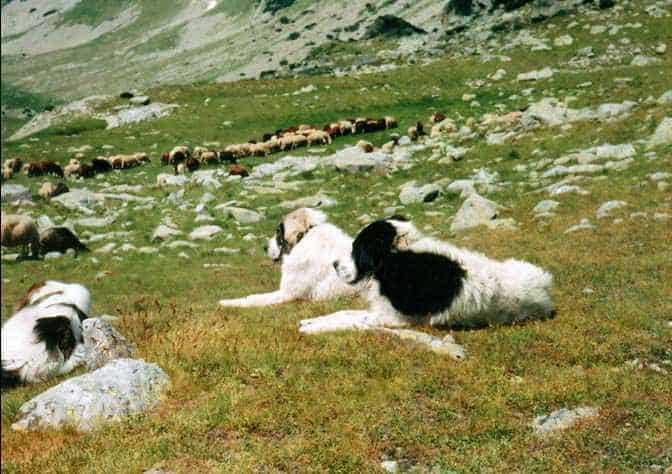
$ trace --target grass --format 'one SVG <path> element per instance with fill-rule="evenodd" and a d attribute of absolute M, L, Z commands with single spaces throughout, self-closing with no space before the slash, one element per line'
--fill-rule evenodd
<path fill-rule="evenodd" d="M 657 148 L 657 160 L 646 160 L 639 144 L 636 164 L 625 172 L 606 172 L 587 185 L 590 196 L 562 195 L 557 216 L 541 227 L 530 210 L 547 195 L 536 193 L 516 166 L 604 143 L 636 142 L 649 135 L 670 109 L 642 103 L 628 119 L 599 123 L 576 123 L 569 129 L 539 129 L 503 146 L 488 146 L 480 135 L 465 144 L 471 148 L 463 161 L 439 166 L 425 151 L 413 157 L 414 167 L 387 176 L 345 175 L 319 169 L 301 178 L 300 189 L 277 195 L 251 194 L 234 182 L 212 192 L 217 198 L 207 208 L 225 232 L 179 258 L 179 250 L 162 249 L 161 255 L 94 255 L 48 261 L 2 262 L 2 316 L 9 317 L 13 304 L 34 281 L 49 278 L 82 282 L 92 290 L 95 313 L 119 315 L 118 329 L 139 347 L 139 357 L 159 364 L 169 373 L 173 385 L 160 405 L 148 414 L 86 434 L 67 430 L 17 434 L 9 429 L 21 405 L 59 380 L 2 393 L 2 472 L 139 472 L 157 466 L 173 472 L 376 472 L 383 457 L 402 451 L 405 458 L 441 472 L 648 472 L 652 465 L 672 465 L 672 384 L 668 375 L 625 367 L 634 358 L 661 364 L 672 358 L 672 335 L 667 325 L 672 313 L 670 222 L 630 218 L 631 212 L 669 212 L 670 199 L 645 177 L 672 165 L 672 147 Z M 398 202 L 399 186 L 413 178 L 419 182 L 466 178 L 484 166 L 511 184 L 486 196 L 506 206 L 521 228 L 516 232 L 475 230 L 461 237 L 450 234 L 450 220 L 463 201 L 457 196 L 445 194 L 431 204 L 400 207 L 421 229 L 496 258 L 521 257 L 554 273 L 556 317 L 549 321 L 452 333 L 468 352 L 463 364 L 380 334 L 352 333 L 307 337 L 297 334 L 299 320 L 365 304 L 357 298 L 318 303 L 298 302 L 272 308 L 219 310 L 216 300 L 277 288 L 279 272 L 263 255 L 262 246 L 285 211 L 276 204 L 324 190 L 339 201 L 327 211 L 333 221 L 353 235 L 362 226 L 356 219 L 365 213 L 378 217 Z M 239 142 L 294 123 L 324 123 L 347 116 L 397 114 L 402 129 L 438 109 L 463 121 L 493 111 L 499 102 L 512 111 L 546 95 L 576 95 L 575 107 L 659 96 L 670 87 L 665 73 L 672 65 L 669 55 L 658 65 L 639 69 L 614 63 L 608 70 L 558 71 L 551 81 L 530 85 L 508 80 L 475 90 L 465 84 L 470 79 L 487 77 L 502 65 L 473 58 L 449 59 L 355 79 L 327 77 L 166 87 L 149 91 L 155 101 L 180 103 L 182 107 L 170 118 L 109 130 L 86 126 L 78 134 L 49 132 L 31 139 L 2 144 L 2 157 L 52 158 L 64 164 L 72 155 L 68 148 L 91 144 L 90 156 L 106 153 L 102 145 L 113 144 L 115 153 L 149 150 L 154 163 L 70 186 L 97 189 L 106 184 L 151 184 L 163 169 L 157 165 L 158 154 L 178 143 Z M 170 190 L 146 187 L 142 194 L 158 199 L 151 210 L 106 204 L 121 215 L 109 230 L 130 230 L 134 246 L 151 245 L 152 230 L 166 214 L 186 233 L 195 226 L 191 210 L 205 191 L 193 185 L 185 188 L 186 212 L 165 202 Z M 550 439 L 537 439 L 529 425 L 533 418 L 556 409 L 583 405 L 599 406 L 600 416 Z M 537 53 L 521 49 L 509 51 L 508 77 L 572 58 L 573 48 Z M 238 226 L 213 209 L 216 204 L 234 199 L 266 216 L 257 226 Z M 628 202 L 628 208 L 614 214 L 624 222 L 597 221 L 594 214 L 601 203 L 614 198 Z M 30 213 L 66 219 L 79 217 L 38 199 Z M 595 231 L 563 234 L 584 216 L 599 224 Z M 642 46 L 658 41 L 657 20 L 647 20 Z M 13 180 L 36 191 L 43 180 L 20 177 Z M 632 77 L 629 87 L 612 87 L 608 77 Z M 223 256 L 213 251 L 222 246 L 241 248 L 241 253 Z M 461 96 L 474 91 L 481 106 L 473 109 Z M 339 139 L 325 150 L 333 151 L 361 137 Z M 311 83 L 318 89 L 310 94 L 291 94 Z M 387 133 L 366 136 L 378 145 L 387 140 Z M 585 80 L 605 86 L 579 90 Z M 249 168 L 266 159 L 244 159 Z M 520 92 L 529 86 L 535 89 L 529 99 Z M 251 232 L 257 240 L 243 240 Z"/>

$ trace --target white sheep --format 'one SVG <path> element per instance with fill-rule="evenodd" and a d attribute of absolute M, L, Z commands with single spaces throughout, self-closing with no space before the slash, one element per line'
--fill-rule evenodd
<path fill-rule="evenodd" d="M 36 223 L 30 216 L 17 214 L 9 214 L 1 213 L 1 245 L 7 247 L 22 247 L 22 253 L 27 255 L 27 248 L 30 247 L 31 254 L 34 258 L 40 255 L 39 232 Z"/>

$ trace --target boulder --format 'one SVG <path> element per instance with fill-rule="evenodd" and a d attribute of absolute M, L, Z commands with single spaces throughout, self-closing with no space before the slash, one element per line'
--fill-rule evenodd
<path fill-rule="evenodd" d="M 612 212 L 617 209 L 627 206 L 627 203 L 623 201 L 609 201 L 602 204 L 598 209 L 596 214 L 598 219 L 602 219 L 610 217 Z"/>
<path fill-rule="evenodd" d="M 73 189 L 66 193 L 60 195 L 53 198 L 52 201 L 58 203 L 68 209 L 74 211 L 78 211 L 87 214 L 93 214 L 92 208 L 101 203 L 103 199 L 97 194 L 85 189 Z"/>
<path fill-rule="evenodd" d="M 381 37 L 386 38 L 397 38 L 419 34 L 426 34 L 426 31 L 410 23 L 403 19 L 396 16 L 387 14 L 379 16 L 375 20 L 367 29 L 364 35 L 364 39 L 369 39 Z"/>
<path fill-rule="evenodd" d="M 542 436 L 566 429 L 570 427 L 580 420 L 594 418 L 599 415 L 599 410 L 594 407 L 581 407 L 571 410 L 564 408 L 553 412 L 549 415 L 539 416 L 534 419 L 532 426 L 536 434 Z"/>
<path fill-rule="evenodd" d="M 451 225 L 451 232 L 458 232 L 479 226 L 484 225 L 490 228 L 496 228 L 513 224 L 512 220 L 506 219 L 507 220 L 499 219 L 501 211 L 505 209 L 504 207 L 483 197 L 476 193 L 472 193 L 467 198 L 457 213 Z M 497 222 L 498 219 L 503 222 Z"/>
<path fill-rule="evenodd" d="M 154 407 L 170 384 L 169 378 L 159 366 L 139 360 L 127 359 L 115 359 L 103 367 L 87 374 L 69 379 L 49 389 L 22 405 L 18 413 L 19 420 L 11 426 L 15 430 L 37 430 L 47 428 L 61 428 L 67 426 L 83 431 L 90 431 L 105 422 L 119 421 L 129 416 L 146 412 Z"/>
<path fill-rule="evenodd" d="M 209 240 L 216 235 L 223 231 L 222 227 L 215 225 L 204 225 L 206 226 L 201 226 L 195 229 L 188 235 L 191 240 Z"/>
<path fill-rule="evenodd" d="M 154 231 L 152 235 L 152 241 L 164 241 L 172 239 L 174 237 L 182 234 L 182 232 L 172 227 L 170 227 L 164 224 L 160 224 Z"/>
<path fill-rule="evenodd" d="M 649 138 L 648 143 L 648 148 L 651 148 L 662 145 L 667 145 L 672 144 L 672 118 L 666 116 L 658 126 L 655 131 L 653 135 Z"/>
<path fill-rule="evenodd" d="M 129 342 L 107 321 L 101 318 L 88 318 L 82 322 L 82 331 L 84 342 L 84 358 L 86 363 L 86 367 L 90 370 L 98 369 L 114 359 L 126 358 L 130 358 L 134 356 L 136 351 L 136 346 Z"/>
<path fill-rule="evenodd" d="M 1 203 L 10 203 L 15 202 L 21 200 L 32 201 L 32 194 L 29 189 L 24 186 L 16 184 L 5 184 L 3 183 L 1 187 Z"/>
<path fill-rule="evenodd" d="M 414 181 L 403 186 L 399 196 L 401 203 L 405 205 L 416 203 L 425 203 L 434 201 L 441 193 L 441 187 L 436 184 L 428 184 L 421 186 L 416 186 Z"/>
<path fill-rule="evenodd" d="M 287 209 L 296 209 L 306 207 L 310 207 L 314 208 L 319 207 L 328 207 L 333 206 L 337 204 L 336 200 L 322 193 L 318 193 L 318 194 L 301 198 L 291 201 L 285 201 L 280 203 L 280 207 Z"/>
<path fill-rule="evenodd" d="M 241 224 L 254 224 L 260 222 L 262 218 L 262 215 L 254 211 L 247 209 L 236 207 L 227 206 L 223 207 L 217 206 L 215 209 L 221 210 L 225 216 L 232 218 Z"/>

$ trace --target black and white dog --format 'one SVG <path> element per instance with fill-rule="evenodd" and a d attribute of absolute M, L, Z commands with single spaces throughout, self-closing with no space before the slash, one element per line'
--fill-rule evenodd
<path fill-rule="evenodd" d="M 327 222 L 327 216 L 320 211 L 308 208 L 300 208 L 286 215 L 278 225 L 275 236 L 268 241 L 267 255 L 275 261 L 282 261 L 280 287 L 277 291 L 246 296 L 241 298 L 220 300 L 219 304 L 224 307 L 249 307 L 273 305 L 300 299 L 316 301 L 354 294 L 357 289 L 338 278 L 333 269 L 333 261 L 348 257 L 352 244 L 352 238 L 337 227 Z"/>
<path fill-rule="evenodd" d="M 1 340 L 1 384 L 4 389 L 21 383 L 36 383 L 57 375 L 64 374 L 74 369 L 82 362 L 83 352 L 75 350 L 82 342 L 82 321 L 87 318 L 90 308 L 90 294 L 86 288 L 77 284 L 68 284 L 57 281 L 46 281 L 33 286 L 17 305 L 15 314 L 2 325 Z"/>
<path fill-rule="evenodd" d="M 412 224 L 402 217 L 395 217 L 374 222 L 363 229 L 353 243 L 350 255 L 334 261 L 333 265 L 340 279 L 362 291 L 369 303 L 369 311 L 343 311 L 326 316 L 302 321 L 300 331 L 304 333 L 315 333 L 349 329 L 368 329 L 372 327 L 398 327 L 427 322 L 434 326 L 459 327 L 478 327 L 494 323 L 507 324 L 530 319 L 549 317 L 552 312 L 551 296 L 552 276 L 540 268 L 527 262 L 511 259 L 502 262 L 491 259 L 479 253 L 459 248 L 442 241 L 422 235 Z"/>

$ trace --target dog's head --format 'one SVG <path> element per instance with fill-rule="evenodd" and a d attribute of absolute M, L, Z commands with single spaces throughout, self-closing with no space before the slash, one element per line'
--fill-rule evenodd
<path fill-rule="evenodd" d="M 269 257 L 276 261 L 282 260 L 283 255 L 288 255 L 292 250 L 303 238 L 310 229 L 327 221 L 326 215 L 322 212 L 314 209 L 304 208 L 300 208 L 286 215 L 279 224 L 276 229 L 275 236 L 269 239 L 266 250 Z"/>
<path fill-rule="evenodd" d="M 402 216 L 394 216 L 389 218 L 371 223 L 361 230 L 353 242 L 351 255 L 349 259 L 334 262 L 334 267 L 339 277 L 348 284 L 355 284 L 373 275 L 381 266 L 386 257 L 395 250 L 406 249 L 415 241 L 420 238 L 420 234 L 413 224 Z"/>

